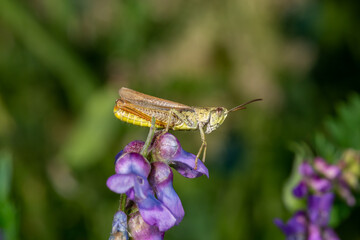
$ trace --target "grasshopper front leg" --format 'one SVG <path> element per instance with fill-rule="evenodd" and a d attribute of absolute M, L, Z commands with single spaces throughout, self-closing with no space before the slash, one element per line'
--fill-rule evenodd
<path fill-rule="evenodd" d="M 201 161 L 205 162 L 207 146 L 206 140 L 205 138 L 205 134 L 203 129 L 203 125 L 201 125 L 203 124 L 199 125 L 200 134 L 201 136 L 202 144 L 196 157 L 195 162 L 195 169 L 194 167 L 195 171 L 197 168 L 197 164 L 199 157 L 200 159 L 201 152 L 203 152 L 203 160 Z"/>

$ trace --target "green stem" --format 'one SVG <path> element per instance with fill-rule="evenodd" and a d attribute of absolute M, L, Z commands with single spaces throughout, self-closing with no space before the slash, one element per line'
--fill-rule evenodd
<path fill-rule="evenodd" d="M 155 125 L 155 119 L 156 118 L 152 117 L 151 126 L 145 143 L 140 153 L 140 154 L 146 158 L 147 152 L 150 145 L 154 136 L 156 128 Z"/>
<path fill-rule="evenodd" d="M 119 210 L 125 212 L 125 207 L 127 198 L 126 194 L 120 194 L 119 206 Z"/>

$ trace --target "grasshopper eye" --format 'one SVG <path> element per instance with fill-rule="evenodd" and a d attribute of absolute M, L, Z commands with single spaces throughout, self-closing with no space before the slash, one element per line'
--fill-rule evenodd
<path fill-rule="evenodd" d="M 219 107 L 219 108 L 216 109 L 216 112 L 218 116 L 221 116 L 223 113 L 223 109 Z"/>

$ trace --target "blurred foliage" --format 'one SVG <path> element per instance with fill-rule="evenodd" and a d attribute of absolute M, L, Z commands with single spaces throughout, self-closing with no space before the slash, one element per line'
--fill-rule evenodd
<path fill-rule="evenodd" d="M 9 198 L 10 189 L 11 185 L 12 171 L 13 171 L 12 166 L 12 157 L 7 151 L 3 150 L 0 153 L 0 239 L 8 239 L 10 240 L 17 239 L 17 227 L 16 210 L 14 205 Z"/>
<path fill-rule="evenodd" d="M 338 117 L 329 119 L 325 122 L 326 132 L 325 134 L 319 133 L 315 136 L 316 149 L 319 155 L 325 157 L 329 161 L 333 161 L 339 158 L 343 150 L 349 148 L 360 149 L 360 124 L 359 126 L 360 118 L 360 95 L 353 95 L 350 100 L 347 104 L 343 103 L 339 105 L 336 112 L 337 112 Z"/>
<path fill-rule="evenodd" d="M 111 114 L 119 87 L 125 86 L 153 95 L 190 105 L 231 107 L 251 99 L 261 97 L 265 101 L 249 106 L 248 110 L 231 115 L 221 128 L 207 137 L 208 144 L 207 165 L 210 171 L 210 179 L 203 178 L 190 181 L 175 174 L 175 188 L 182 200 L 186 213 L 184 221 L 166 234 L 165 239 L 281 239 L 282 233 L 271 223 L 274 217 L 286 218 L 281 201 L 282 186 L 291 171 L 293 155 L 288 146 L 290 142 L 304 141 L 311 142 L 315 131 L 322 128 L 325 116 L 333 116 L 338 102 L 346 100 L 350 93 L 360 92 L 360 60 L 359 1 L 283 1 L 265 0 L 223 1 L 105 0 L 101 1 L 39 0 L 0 0 L 0 146 L 12 155 L 12 178 L 7 201 L 14 209 L 0 221 L 11 224 L 19 239 L 106 239 L 110 233 L 112 217 L 118 206 L 118 197 L 106 188 L 105 181 L 113 172 L 113 158 L 124 145 L 134 139 L 145 139 L 148 130 L 120 122 Z M 200 145 L 199 132 L 175 132 L 186 150 L 196 152 Z M 360 239 L 357 221 L 351 221 L 340 227 L 349 239 Z"/>

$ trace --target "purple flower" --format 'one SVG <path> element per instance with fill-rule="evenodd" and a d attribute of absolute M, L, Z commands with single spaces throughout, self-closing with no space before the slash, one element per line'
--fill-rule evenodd
<path fill-rule="evenodd" d="M 148 182 L 147 178 L 150 172 L 150 165 L 144 157 L 137 153 L 123 153 L 116 162 L 115 170 L 117 174 L 110 177 L 107 181 L 107 185 L 109 189 L 117 193 L 126 193 L 129 199 L 134 201 L 136 203 L 143 218 L 149 225 L 156 225 L 160 231 L 165 231 L 172 227 L 176 223 L 176 219 L 169 210 L 158 200 L 155 197 L 151 187 Z"/>
<path fill-rule="evenodd" d="M 330 192 L 322 195 L 310 195 L 308 198 L 308 211 L 310 222 L 319 226 L 324 227 L 328 225 L 330 217 L 330 213 L 332 206 L 332 205 L 334 198 L 334 194 Z"/>
<path fill-rule="evenodd" d="M 356 202 L 356 201 L 350 189 L 350 187 L 347 183 L 346 181 L 341 178 L 340 178 L 338 183 L 338 187 L 337 189 L 339 194 L 346 202 L 349 206 L 354 206 Z"/>
<path fill-rule="evenodd" d="M 332 185 L 330 181 L 324 178 L 322 178 L 318 176 L 313 176 L 307 180 L 308 185 L 316 192 L 323 193 L 327 192 L 332 189 Z"/>
<path fill-rule="evenodd" d="M 309 177 L 313 176 L 315 173 L 315 171 L 314 171 L 312 166 L 307 162 L 306 161 L 302 163 L 301 163 L 299 167 L 299 172 L 302 176 Z"/>
<path fill-rule="evenodd" d="M 340 175 L 341 171 L 339 167 L 335 165 L 331 165 L 327 163 L 324 159 L 320 158 L 315 158 L 314 161 L 314 167 L 317 171 L 325 176 L 329 179 L 332 180 L 336 178 Z"/>
<path fill-rule="evenodd" d="M 286 236 L 286 240 L 304 240 L 307 233 L 307 217 L 305 212 L 303 211 L 297 211 L 291 219 L 290 218 L 286 224 L 285 224 L 279 219 L 275 219 L 274 222 L 283 232 Z"/>
<path fill-rule="evenodd" d="M 179 197 L 175 191 L 173 187 L 173 174 L 170 167 L 166 164 L 162 162 L 155 162 L 151 164 L 152 166 L 152 170 L 149 177 L 149 181 L 153 188 L 159 201 L 163 203 L 171 212 L 177 220 L 176 219 L 176 224 L 180 223 L 184 216 L 184 210 Z"/>
<path fill-rule="evenodd" d="M 323 231 L 323 239 L 326 240 L 340 240 L 340 239 L 337 235 L 334 230 L 328 227 L 326 227 Z"/>
<path fill-rule="evenodd" d="M 293 195 L 298 198 L 301 198 L 305 196 L 308 192 L 308 188 L 305 182 L 304 181 L 300 181 L 300 182 L 293 190 Z"/>
<path fill-rule="evenodd" d="M 145 157 L 140 154 L 145 144 L 143 141 L 132 141 L 121 151 L 115 157 L 115 174 L 107 179 L 107 185 L 110 190 L 120 194 L 127 194 L 127 200 L 136 203 L 132 206 L 138 211 L 138 216 L 133 215 L 131 228 L 134 233 L 133 239 L 162 239 L 165 232 L 173 226 L 180 223 L 184 216 L 184 209 L 178 196 L 173 187 L 173 174 L 171 169 L 168 165 L 172 165 L 179 173 L 188 178 L 194 178 L 204 175 L 208 176 L 208 171 L 203 163 L 199 160 L 197 169 L 194 169 L 196 156 L 183 150 L 178 140 L 172 134 L 167 133 L 158 135 L 153 138 L 152 143 Z M 151 153 L 152 164 L 145 158 Z M 111 236 L 120 237 L 118 231 Z M 118 228 L 119 224 L 113 227 L 113 229 Z"/>
<path fill-rule="evenodd" d="M 307 212 L 303 211 L 299 211 L 295 213 L 293 217 L 285 224 L 279 219 L 275 219 L 275 224 L 283 231 L 286 236 L 286 240 L 337 240 L 336 235 L 328 226 L 334 195 L 333 193 L 327 193 L 322 195 L 310 195 L 308 198 L 308 208 Z M 328 236 L 327 238 L 323 238 L 322 236 Z"/>
<path fill-rule="evenodd" d="M 121 211 L 117 211 L 119 212 L 116 212 L 113 219 L 111 235 L 109 239 L 109 240 L 113 240 L 118 239 L 125 240 L 129 239 L 127 229 L 127 217 L 125 213 Z"/>
<path fill-rule="evenodd" d="M 299 211 L 285 224 L 279 220 L 275 220 L 275 224 L 285 233 L 286 239 L 290 240 L 339 240 L 339 238 L 336 234 L 333 229 L 329 227 L 330 214 L 335 196 L 334 191 L 337 191 L 347 202 L 351 206 L 355 204 L 355 200 L 351 192 L 350 186 L 344 178 L 346 171 L 340 166 L 328 164 L 323 158 L 315 158 L 312 165 L 306 161 L 299 165 L 299 172 L 302 178 L 293 190 L 293 195 L 298 198 L 302 198 L 307 196 L 307 211 L 303 212 Z"/>
<path fill-rule="evenodd" d="M 169 133 L 165 133 L 160 135 L 156 137 L 155 141 L 152 146 L 152 157 L 157 161 L 164 162 L 171 166 L 175 169 L 182 175 L 188 178 L 195 178 L 204 175 L 209 176 L 208 170 L 203 163 L 199 160 L 197 164 L 197 168 L 195 171 L 195 162 L 196 156 L 183 150 L 179 142 L 176 137 Z"/>
<path fill-rule="evenodd" d="M 125 192 L 130 198 L 134 198 L 134 190 L 137 190 L 137 195 L 145 195 L 140 191 L 142 190 L 141 186 L 145 179 L 147 181 L 146 179 L 150 172 L 150 165 L 148 161 L 144 157 L 137 153 L 124 153 L 118 158 L 116 162 L 115 169 L 116 174 L 110 177 L 107 181 L 107 185 L 109 189 L 115 192 L 120 194 Z"/>
<path fill-rule="evenodd" d="M 162 240 L 164 237 L 164 232 L 162 232 L 155 226 L 154 226 L 147 224 L 139 213 L 140 212 L 135 212 L 130 216 L 129 223 L 129 230 L 131 235 L 133 239 L 140 240 Z"/>
<path fill-rule="evenodd" d="M 308 240 L 323 240 L 321 236 L 321 230 L 319 226 L 314 224 L 310 224 L 308 228 Z"/>
<path fill-rule="evenodd" d="M 293 190 L 293 192 L 294 196 L 299 198 L 303 197 L 308 193 L 308 189 L 309 187 L 313 190 L 318 193 L 323 193 L 327 192 L 332 188 L 332 184 L 331 183 L 328 179 L 320 177 L 321 176 L 317 175 L 312 166 L 307 162 L 303 162 L 299 167 L 299 171 L 303 178 L 303 179 Z"/>

